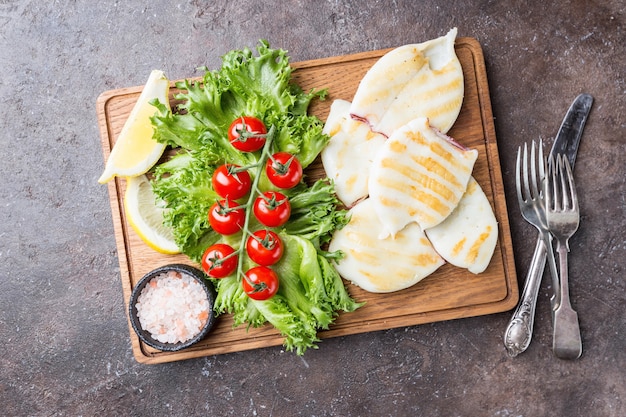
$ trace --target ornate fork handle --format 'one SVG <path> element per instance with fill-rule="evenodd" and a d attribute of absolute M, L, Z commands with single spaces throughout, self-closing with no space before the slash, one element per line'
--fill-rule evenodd
<path fill-rule="evenodd" d="M 543 239 L 540 234 L 537 241 L 533 257 L 527 275 L 520 301 L 506 329 L 504 339 L 504 344 L 509 355 L 514 357 L 523 352 L 527 349 L 531 341 L 532 337 L 537 299 L 542 277 L 544 270 L 547 256 L 546 247 Z"/>
<path fill-rule="evenodd" d="M 537 147 L 533 140 L 529 155 L 527 143 L 523 148 L 518 148 L 516 164 L 516 190 L 521 213 L 524 218 L 538 230 L 539 236 L 520 302 L 505 332 L 504 343 L 506 348 L 511 356 L 516 356 L 527 348 L 531 340 L 534 321 L 534 316 L 538 292 L 546 261 L 548 261 L 554 284 L 558 287 L 558 275 L 551 243 L 551 236 L 547 228 L 546 214 L 543 187 L 545 175 L 545 162 L 543 158 L 542 143 Z M 556 302 L 556 297 L 552 297 L 553 307 Z"/>

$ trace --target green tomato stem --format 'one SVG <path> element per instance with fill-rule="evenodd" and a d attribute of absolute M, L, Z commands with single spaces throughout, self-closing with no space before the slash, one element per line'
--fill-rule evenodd
<path fill-rule="evenodd" d="M 264 164 L 267 159 L 275 134 L 275 127 L 273 124 L 267 133 L 266 142 L 264 145 L 259 162 L 255 164 L 256 172 L 251 188 L 251 192 L 245 205 L 246 208 L 245 213 L 242 237 L 239 249 L 243 255 L 243 249 L 248 236 L 250 233 L 248 228 L 250 220 L 251 212 L 250 208 L 256 198 L 256 194 L 259 193 L 258 186 Z M 250 282 L 247 277 L 243 272 L 243 256 L 238 257 L 237 276 L 240 276 L 248 282 L 252 286 L 256 285 Z"/>
<path fill-rule="evenodd" d="M 239 137 L 235 140 L 244 143 L 246 142 L 248 138 L 266 138 L 270 136 L 270 132 L 269 132 L 265 134 L 259 133 L 261 132 L 248 131 L 247 126 L 243 117 L 241 119 L 242 123 L 242 127 L 241 129 L 237 129 L 236 131 L 239 135 Z"/>
<path fill-rule="evenodd" d="M 292 162 L 295 158 L 295 155 L 293 155 L 284 163 L 277 161 L 273 156 L 269 156 L 272 162 L 272 167 L 276 172 L 278 175 L 283 176 L 287 174 L 289 170 L 289 168 Z"/>

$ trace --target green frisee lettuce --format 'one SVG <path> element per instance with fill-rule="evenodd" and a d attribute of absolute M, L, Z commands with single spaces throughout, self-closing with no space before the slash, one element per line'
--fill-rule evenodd
<path fill-rule="evenodd" d="M 330 138 L 322 133 L 323 124 L 318 118 L 308 115 L 307 110 L 312 100 L 325 98 L 326 91 L 311 91 L 307 93 L 291 82 L 292 70 L 285 50 L 271 49 L 266 41 L 259 41 L 256 57 L 250 49 L 231 51 L 225 55 L 220 71 L 207 71 L 200 81 L 185 80 L 176 84 L 180 92 L 175 97 L 179 104 L 172 111 L 158 101 L 154 103 L 160 111 L 152 119 L 155 140 L 173 147 L 177 152 L 172 158 L 156 167 L 153 188 L 156 194 L 167 206 L 165 222 L 172 228 L 177 244 L 190 259 L 199 263 L 206 248 L 217 242 L 225 242 L 238 249 L 242 239 L 241 233 L 231 236 L 222 236 L 212 230 L 207 219 L 208 210 L 219 197 L 212 188 L 211 177 L 216 168 L 225 163 L 249 166 L 257 164 L 262 152 L 242 153 L 232 147 L 227 138 L 228 128 L 233 120 L 243 115 L 256 116 L 275 129 L 272 152 L 285 151 L 296 155 L 304 168 L 313 163 Z M 328 328 L 340 310 L 350 312 L 362 305 L 350 298 L 341 278 L 328 259 L 338 256 L 321 250 L 334 231 L 347 223 L 347 211 L 339 209 L 333 184 L 326 179 L 310 185 L 303 182 L 293 189 L 280 191 L 289 197 L 292 207 L 292 214 L 288 223 L 278 230 L 286 248 L 282 259 L 272 267 L 280 276 L 280 286 L 277 294 L 266 301 L 253 301 L 243 291 L 239 278 L 234 275 L 214 281 L 217 291 L 215 312 L 232 314 L 235 324 L 256 327 L 269 322 L 282 333 L 286 349 L 302 354 L 318 342 L 317 330 Z M 252 170 L 251 176 L 260 171 L 259 190 L 275 189 L 262 170 Z M 251 215 L 250 233 L 262 227 Z M 254 265 L 247 257 L 242 261 L 246 269 Z"/>

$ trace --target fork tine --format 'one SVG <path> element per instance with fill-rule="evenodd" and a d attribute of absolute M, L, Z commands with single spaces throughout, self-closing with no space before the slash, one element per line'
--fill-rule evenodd
<path fill-rule="evenodd" d="M 578 201 L 577 194 L 574 182 L 573 174 L 570 163 L 568 159 L 564 157 L 563 160 L 566 169 L 566 173 L 568 182 L 569 190 L 570 191 L 569 196 L 571 200 L 571 206 L 574 211 L 578 211 Z"/>
<path fill-rule="evenodd" d="M 531 147 L 531 154 L 530 158 L 531 170 L 531 184 L 532 198 L 536 198 L 538 196 L 537 177 L 537 165 L 538 167 L 536 156 L 536 144 L 533 140 Z"/>
<path fill-rule="evenodd" d="M 543 183 L 545 180 L 545 162 L 543 152 L 543 142 L 540 138 L 538 145 L 538 158 L 536 161 L 538 167 L 539 175 L 538 181 L 534 179 L 534 181 L 537 185 L 538 190 L 536 195 L 538 196 L 542 195 L 543 189 Z"/>
<path fill-rule="evenodd" d="M 525 193 L 528 187 L 528 179 L 527 172 L 528 168 L 527 163 L 527 155 L 528 151 L 526 142 L 524 144 L 522 156 L 522 163 L 521 178 L 523 187 L 522 190 L 522 201 L 526 201 L 526 193 Z"/>
<path fill-rule="evenodd" d="M 552 170 L 550 193 L 554 200 L 553 205 L 548 206 L 552 211 L 556 212 L 563 211 L 567 206 L 567 201 L 566 196 L 567 192 L 566 183 L 565 184 L 566 179 L 563 171 L 564 169 L 562 155 L 558 154 L 553 164 L 554 165 Z"/>
<path fill-rule="evenodd" d="M 530 162 L 531 164 L 531 177 L 532 185 L 531 183 L 532 198 L 535 199 L 540 198 L 543 193 L 543 182 L 545 179 L 545 163 L 543 155 L 543 147 L 542 140 L 540 140 L 538 145 L 535 141 L 532 141 Z"/>
<path fill-rule="evenodd" d="M 556 174 L 558 178 L 559 182 L 555 186 L 559 185 L 559 189 L 555 189 L 555 193 L 558 197 L 556 209 L 562 211 L 566 210 L 570 208 L 569 199 L 569 192 L 567 180 L 567 173 L 565 172 L 565 168 L 563 155 L 559 155 L 557 161 L 557 167 Z"/>
<path fill-rule="evenodd" d="M 524 145 L 523 162 L 522 160 L 523 168 L 523 181 L 524 189 L 523 187 L 524 197 L 524 201 L 532 200 L 532 196 L 530 187 L 529 170 L 529 166 L 528 147 L 526 142 Z M 533 154 L 532 147 L 531 148 L 531 158 Z M 532 171 L 532 165 L 531 168 Z"/>
<path fill-rule="evenodd" d="M 555 165 L 559 162 L 555 162 L 554 156 L 550 156 L 548 163 L 548 174 L 546 178 L 546 191 L 545 195 L 546 203 L 546 207 L 549 211 L 556 208 L 558 203 L 557 182 L 557 175 L 558 169 Z M 557 155 L 557 160 L 560 160 L 560 155 Z"/>

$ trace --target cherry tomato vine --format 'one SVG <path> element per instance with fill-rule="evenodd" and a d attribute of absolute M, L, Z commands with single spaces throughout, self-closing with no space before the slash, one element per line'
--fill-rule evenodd
<path fill-rule="evenodd" d="M 216 202 L 211 208 L 208 215 L 210 225 L 217 232 L 223 235 L 228 235 L 243 231 L 239 249 L 235 250 L 232 246 L 222 243 L 213 244 L 205 252 L 202 258 L 202 266 L 208 276 L 215 278 L 223 278 L 231 275 L 236 270 L 236 277 L 241 278 L 243 291 L 252 299 L 263 300 L 270 298 L 278 291 L 279 283 L 278 275 L 269 267 L 279 261 L 283 253 L 283 244 L 278 234 L 266 228 L 279 227 L 288 221 L 291 211 L 291 207 L 287 197 L 278 191 L 269 191 L 263 192 L 257 189 L 263 168 L 273 186 L 284 189 L 292 188 L 302 180 L 302 167 L 296 156 L 286 152 L 270 153 L 275 133 L 275 127 L 271 125 L 269 132 L 261 120 L 248 116 L 243 116 L 234 120 L 228 131 L 229 140 L 234 147 L 243 152 L 252 152 L 262 149 L 258 163 L 245 167 L 225 163 L 216 169 L 212 178 L 213 188 L 222 199 Z M 251 212 L 265 228 L 252 233 L 249 229 Z M 244 251 L 257 266 L 243 272 Z M 256 169 L 256 175 L 251 179 L 248 169 Z M 235 202 L 247 196 L 245 203 Z"/>

